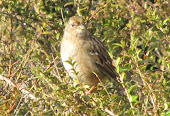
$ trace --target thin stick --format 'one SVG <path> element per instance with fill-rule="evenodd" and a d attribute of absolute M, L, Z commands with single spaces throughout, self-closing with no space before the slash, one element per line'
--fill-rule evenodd
<path fill-rule="evenodd" d="M 36 100 L 38 100 L 32 93 L 26 90 L 25 90 L 21 85 L 18 89 L 25 95 L 26 95 L 30 98 Z M 0 76 L 0 80 L 2 80 L 6 81 L 6 84 L 7 82 L 10 86 L 15 87 L 17 88 L 18 87 L 13 81 L 8 78 L 1 75 Z"/>
<path fill-rule="evenodd" d="M 95 72 L 93 72 L 98 79 L 101 84 L 104 88 L 104 89 L 109 97 L 110 98 L 111 98 L 107 90 L 102 82 L 98 76 Z"/>
<path fill-rule="evenodd" d="M 63 14 L 63 9 L 61 7 L 61 13 L 62 19 L 65 25 L 65 22 Z"/>

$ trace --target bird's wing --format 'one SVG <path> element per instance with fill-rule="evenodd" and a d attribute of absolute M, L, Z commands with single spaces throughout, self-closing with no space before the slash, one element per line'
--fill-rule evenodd
<path fill-rule="evenodd" d="M 101 70 L 102 71 L 107 75 L 111 77 L 115 80 L 117 81 L 116 77 L 119 77 L 118 73 L 116 72 L 115 68 L 112 64 L 112 60 L 107 52 L 107 50 L 103 43 L 101 41 L 94 37 L 90 36 L 90 40 L 89 43 L 91 47 L 90 52 L 90 56 L 91 54 L 96 62 L 96 64 Z"/>

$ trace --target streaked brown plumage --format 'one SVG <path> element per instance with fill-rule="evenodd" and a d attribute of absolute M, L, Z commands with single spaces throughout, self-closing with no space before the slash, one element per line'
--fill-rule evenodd
<path fill-rule="evenodd" d="M 102 42 L 91 35 L 86 28 L 85 25 L 83 18 L 80 16 L 74 16 L 69 19 L 64 31 L 64 35 L 61 44 L 61 58 L 64 66 L 67 71 L 71 77 L 75 78 L 78 77 L 81 82 L 85 82 L 86 84 L 93 85 L 92 90 L 91 88 L 89 92 L 86 93 L 89 94 L 93 90 L 99 81 L 100 80 L 96 77 L 95 73 L 96 74 L 100 79 L 102 81 L 106 79 L 111 78 L 117 81 L 116 77 L 118 77 L 118 75 L 116 71 L 115 72 L 115 68 L 112 64 L 112 60 L 108 54 L 106 49 Z M 67 61 L 71 59 L 73 63 L 74 62 L 75 62 L 74 66 L 70 65 Z M 72 69 L 73 66 L 74 70 L 78 73 L 77 77 Z"/>

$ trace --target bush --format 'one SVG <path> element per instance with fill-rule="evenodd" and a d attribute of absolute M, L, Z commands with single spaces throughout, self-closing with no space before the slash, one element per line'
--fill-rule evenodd
<path fill-rule="evenodd" d="M 170 43 L 169 34 L 170 20 L 169 13 L 168 0 L 152 1 L 147 0 L 143 1 L 115 0 L 116 1 L 108 0 L 79 0 L 79 2 L 75 0 L 58 0 L 54 1 L 48 0 L 23 1 L 19 0 L 2 0 L 0 3 L 0 35 L 0 86 L 0 93 L 0 115 L 160 115 L 164 116 L 170 114 L 170 76 L 169 47 Z M 66 22 L 70 17 L 76 15 L 82 15 L 86 21 L 89 31 L 105 43 L 108 48 L 108 54 L 112 57 L 117 70 L 120 75 L 122 84 L 125 90 L 125 94 L 115 89 L 117 86 L 112 82 L 106 82 L 104 86 L 101 83 L 91 95 L 87 96 L 84 93 L 89 87 L 77 81 L 72 81 L 65 71 L 60 60 L 60 44 Z M 125 72 L 129 72 L 133 75 L 130 80 Z M 142 84 L 133 80 L 141 81 Z"/>

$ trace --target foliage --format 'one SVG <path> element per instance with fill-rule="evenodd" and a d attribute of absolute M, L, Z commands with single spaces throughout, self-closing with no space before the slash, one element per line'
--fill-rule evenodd
<path fill-rule="evenodd" d="M 170 62 L 169 58 L 170 42 L 169 32 L 170 22 L 168 0 L 163 0 L 153 1 L 143 0 L 139 1 L 135 0 L 75 0 L 27 0 L 23 1 L 19 0 L 1 0 L 0 3 L 0 64 L 0 115 L 87 115 L 160 115 L 164 116 L 170 114 Z M 108 82 L 103 86 L 101 83 L 91 95 L 87 96 L 84 93 L 89 87 L 77 81 L 72 81 L 65 71 L 60 60 L 60 43 L 65 25 L 65 22 L 73 15 L 82 15 L 85 19 L 87 23 L 89 31 L 104 42 L 108 48 L 108 52 L 111 57 L 116 60 L 114 63 L 120 75 L 122 84 L 125 89 L 125 94 L 117 90 L 114 82 Z M 128 74 L 124 72 L 130 72 L 133 78 L 140 79 L 143 84 L 141 84 L 128 78 Z"/>

